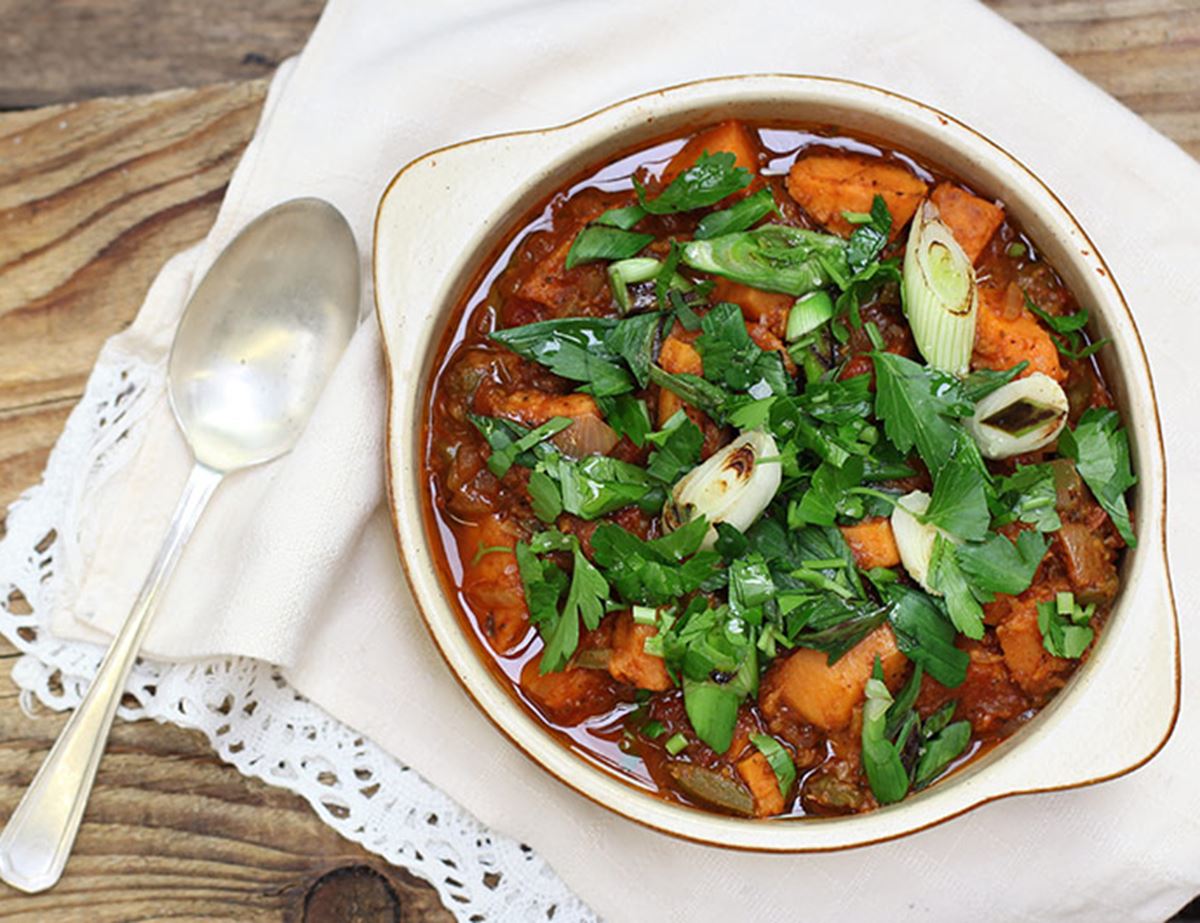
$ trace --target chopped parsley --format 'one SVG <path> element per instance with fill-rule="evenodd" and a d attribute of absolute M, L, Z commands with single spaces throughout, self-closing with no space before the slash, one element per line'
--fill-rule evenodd
<path fill-rule="evenodd" d="M 1125 492 L 1137 483 L 1137 478 L 1132 474 L 1128 437 L 1115 410 L 1092 408 L 1084 412 L 1074 430 L 1064 428 L 1059 438 L 1060 453 L 1074 461 L 1078 472 L 1101 506 L 1108 514 L 1127 545 L 1134 548 L 1137 543 L 1125 498 Z"/>
<path fill-rule="evenodd" d="M 641 206 L 647 213 L 659 215 L 690 211 L 713 205 L 749 185 L 753 178 L 749 170 L 736 166 L 736 156 L 731 152 L 705 153 L 698 158 L 695 164 L 682 172 L 657 196 L 651 197 L 642 182 L 635 176 L 633 182 Z"/>

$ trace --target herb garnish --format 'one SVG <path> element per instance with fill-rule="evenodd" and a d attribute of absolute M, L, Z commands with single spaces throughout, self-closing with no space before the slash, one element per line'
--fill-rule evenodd
<path fill-rule="evenodd" d="M 1079 474 L 1090 489 L 1103 509 L 1107 512 L 1127 545 L 1133 547 L 1137 545 L 1124 495 L 1138 481 L 1131 469 L 1129 444 L 1127 433 L 1120 425 L 1120 419 L 1115 411 L 1102 408 L 1092 408 L 1084 412 L 1074 430 L 1064 428 L 1059 438 L 1060 453 L 1074 461 Z"/>

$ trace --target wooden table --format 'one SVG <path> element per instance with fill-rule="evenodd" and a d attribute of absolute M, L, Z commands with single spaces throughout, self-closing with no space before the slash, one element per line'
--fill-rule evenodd
<path fill-rule="evenodd" d="M 212 223 L 231 172 L 255 126 L 270 74 L 277 62 L 300 49 L 319 13 L 323 0 L 207 0 L 59 0 L 0 0 L 0 110 L 0 131 L 0 511 L 37 478 L 104 340 L 129 324 L 166 257 L 201 238 Z M 429 886 L 339 837 L 292 794 L 243 777 L 215 757 L 201 734 L 143 721 L 116 725 L 71 863 L 60 885 L 47 895 L 23 896 L 0 885 L 0 918 L 16 921 L 121 921 L 154 919 L 444 922 L 451 919 Z M 988 0 L 990 5 L 1200 157 L 1200 3 L 1195 0 Z M 0 676 L 0 817 L 9 814 L 64 722 L 60 714 L 25 715 L 5 669 Z M 13 659 L 17 652 L 0 640 L 0 658 Z"/>

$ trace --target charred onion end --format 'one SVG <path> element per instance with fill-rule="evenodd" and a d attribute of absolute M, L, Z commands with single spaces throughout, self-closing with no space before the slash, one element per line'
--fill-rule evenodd
<path fill-rule="evenodd" d="M 905 309 L 917 347 L 930 366 L 960 377 L 967 374 L 974 343 L 978 301 L 975 274 L 972 264 L 948 227 L 939 218 L 937 208 L 926 200 L 918 210 L 913 220 L 903 265 L 903 290 Z"/>
<path fill-rule="evenodd" d="M 922 491 L 913 491 L 898 499 L 890 520 L 902 564 L 909 575 L 928 592 L 935 595 L 942 595 L 928 586 L 928 576 L 934 543 L 939 531 L 935 526 L 921 522 L 918 518 L 926 512 L 931 501 L 930 495 Z"/>
<path fill-rule="evenodd" d="M 778 491 L 782 478 L 781 466 L 776 460 L 778 449 L 774 439 L 767 433 L 755 430 L 743 434 L 684 476 L 675 486 L 663 514 L 663 526 L 670 532 L 698 515 L 704 515 L 711 525 L 701 547 L 706 550 L 712 548 L 717 538 L 716 523 L 726 522 L 744 532 L 762 513 Z"/>
<path fill-rule="evenodd" d="M 965 422 L 984 456 L 991 459 L 1001 459 L 1043 448 L 1055 440 L 1066 423 L 1069 407 L 1067 396 L 1061 386 L 1050 376 L 1037 372 L 1028 376 L 1011 381 L 978 402 L 974 415 Z"/>

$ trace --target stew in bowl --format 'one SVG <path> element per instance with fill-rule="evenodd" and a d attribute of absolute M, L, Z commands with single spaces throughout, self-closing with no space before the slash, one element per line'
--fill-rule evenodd
<path fill-rule="evenodd" d="M 1102 261 L 1060 203 L 1014 160 L 947 116 L 885 92 L 820 78 L 750 77 L 701 82 L 636 99 L 559 129 L 485 139 L 431 153 L 400 172 L 377 217 L 376 290 L 390 378 L 389 469 L 393 521 L 416 602 L 444 656 L 484 712 L 540 765 L 605 806 L 666 831 L 723 845 L 785 850 L 836 848 L 907 833 L 1004 794 L 1082 784 L 1125 772 L 1154 755 L 1173 724 L 1178 698 L 1174 615 L 1161 545 L 1162 458 L 1151 386 L 1133 323 Z"/>

